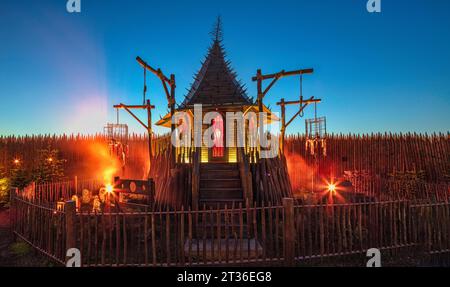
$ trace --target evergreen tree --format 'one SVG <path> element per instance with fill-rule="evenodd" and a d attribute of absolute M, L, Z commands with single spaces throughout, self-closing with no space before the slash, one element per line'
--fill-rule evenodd
<path fill-rule="evenodd" d="M 21 189 L 25 187 L 30 184 L 31 180 L 32 180 L 28 171 L 24 169 L 22 165 L 18 164 L 11 170 L 10 181 L 10 186 L 14 188 L 16 187 Z"/>
<path fill-rule="evenodd" d="M 37 183 L 43 183 L 62 180 L 64 177 L 64 170 L 63 166 L 64 160 L 58 157 L 59 153 L 57 149 L 54 149 L 49 146 L 45 149 L 39 150 L 38 160 L 36 168 L 32 171 L 32 179 Z"/>

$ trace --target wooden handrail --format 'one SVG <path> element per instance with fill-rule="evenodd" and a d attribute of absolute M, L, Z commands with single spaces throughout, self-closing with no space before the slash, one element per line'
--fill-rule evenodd
<path fill-rule="evenodd" d="M 199 147 L 196 147 L 194 152 L 192 164 L 192 190 L 191 203 L 193 210 L 198 210 L 199 196 L 199 189 L 200 169 L 200 157 L 201 153 Z"/>
<path fill-rule="evenodd" d="M 243 189 L 244 197 L 245 200 L 251 203 L 253 203 L 253 198 L 252 179 L 252 175 L 251 175 L 249 159 L 245 153 L 243 147 L 239 147 L 237 148 L 238 158 L 239 170 Z"/>

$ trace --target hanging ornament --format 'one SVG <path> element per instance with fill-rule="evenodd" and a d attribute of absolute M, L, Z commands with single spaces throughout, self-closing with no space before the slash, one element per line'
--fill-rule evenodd
<path fill-rule="evenodd" d="M 300 102 L 300 108 L 299 106 L 300 110 L 299 117 L 303 117 L 304 115 L 304 110 L 302 110 L 303 102 L 302 84 L 303 78 L 303 74 L 300 74 L 300 100 L 299 98 Z"/>
<path fill-rule="evenodd" d="M 323 156 L 327 156 L 327 152 L 326 139 L 321 139 L 322 151 Z"/>

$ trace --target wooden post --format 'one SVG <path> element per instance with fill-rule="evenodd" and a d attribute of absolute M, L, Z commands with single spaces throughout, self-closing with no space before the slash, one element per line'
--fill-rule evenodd
<path fill-rule="evenodd" d="M 283 198 L 282 203 L 283 201 L 284 217 L 284 252 L 285 266 L 294 266 L 294 258 L 295 238 L 295 234 L 294 211 L 294 202 L 293 198 Z"/>
<path fill-rule="evenodd" d="M 78 193 L 78 177 L 76 176 L 74 176 L 74 195 L 77 195 Z"/>
<path fill-rule="evenodd" d="M 11 232 L 11 238 L 15 239 L 14 240 L 14 242 L 16 238 L 15 234 L 16 228 L 17 221 L 16 223 L 17 213 L 17 201 L 15 200 L 19 192 L 19 188 L 15 187 L 10 189 L 10 202 L 11 208 L 9 214 L 11 226 L 10 230 Z"/>
<path fill-rule="evenodd" d="M 263 100 L 262 81 L 262 74 L 261 69 L 257 69 L 257 96 L 258 112 L 258 116 L 259 136 L 259 140 L 258 142 L 261 150 L 261 140 L 263 136 L 264 126 L 263 128 L 263 123 L 261 122 L 261 118 L 263 110 Z"/>
<path fill-rule="evenodd" d="M 195 149 L 193 161 L 192 183 L 192 198 L 191 196 L 192 208 L 194 210 L 198 210 L 199 189 L 199 175 L 200 155 L 201 151 L 199 147 L 196 147 Z"/>
<path fill-rule="evenodd" d="M 171 134 L 173 134 L 175 129 L 175 123 L 173 122 L 173 118 L 175 111 L 175 90 L 176 86 L 175 81 L 175 76 L 176 75 L 172 74 L 170 76 L 170 97 L 169 104 L 171 119 Z M 174 168 L 175 164 L 175 156 L 171 158 L 171 168 Z M 171 144 L 172 154 L 175 155 L 175 147 L 176 146 L 172 145 Z"/>
<path fill-rule="evenodd" d="M 75 222 L 76 210 L 75 201 L 69 200 L 71 201 L 66 201 L 65 206 L 64 204 L 65 219 L 66 223 L 65 221 L 66 229 L 65 227 L 66 235 L 66 251 L 71 248 L 75 248 L 76 246 L 76 239 Z"/>
<path fill-rule="evenodd" d="M 284 142 L 286 125 L 285 112 L 285 100 L 283 97 L 281 100 L 281 121 L 281 125 L 280 144 L 280 150 L 281 154 L 284 154 Z"/>
<path fill-rule="evenodd" d="M 148 122 L 147 126 L 149 139 L 148 141 L 149 157 L 149 176 L 150 174 L 152 163 L 152 122 L 151 117 L 152 115 L 151 110 L 152 108 L 150 104 L 150 100 L 147 100 L 146 104 L 147 108 Z"/>

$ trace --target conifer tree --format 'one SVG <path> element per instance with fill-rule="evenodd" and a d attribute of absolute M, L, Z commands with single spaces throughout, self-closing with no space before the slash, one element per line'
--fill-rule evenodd
<path fill-rule="evenodd" d="M 62 180 L 64 177 L 64 170 L 63 166 L 64 160 L 59 158 L 59 151 L 56 149 L 54 149 L 49 146 L 45 149 L 40 150 L 38 156 L 36 168 L 32 171 L 32 179 L 37 183 L 43 183 Z"/>

